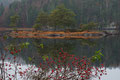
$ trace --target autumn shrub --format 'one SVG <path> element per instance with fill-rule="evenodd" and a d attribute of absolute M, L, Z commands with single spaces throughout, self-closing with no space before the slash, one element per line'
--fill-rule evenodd
<path fill-rule="evenodd" d="M 93 59 L 94 60 L 98 58 L 98 60 L 101 59 L 96 56 L 100 56 L 101 52 L 100 54 L 100 51 L 97 51 L 97 54 L 96 54 L 90 58 L 85 57 L 85 56 L 81 58 L 79 57 L 74 56 L 76 55 L 70 54 L 69 54 L 65 52 L 61 49 L 62 50 L 55 55 L 57 56 L 53 58 L 47 57 L 45 57 L 47 58 L 42 61 L 44 62 L 39 62 L 41 63 L 37 66 L 38 68 L 39 69 L 35 70 L 31 76 L 32 79 L 39 80 L 86 80 L 94 77 L 98 77 L 100 80 L 100 76 L 104 75 L 105 73 L 106 75 L 106 72 L 103 66 L 103 64 L 102 64 L 98 67 L 92 66 Z"/>
<path fill-rule="evenodd" d="M 85 56 L 81 58 L 81 57 L 76 56 L 72 54 L 68 54 L 68 53 L 63 51 L 63 49 L 60 50 L 62 51 L 58 51 L 58 53 L 54 56 L 56 57 L 49 57 L 51 56 L 45 57 L 41 57 L 42 61 L 37 66 L 33 64 L 34 65 L 27 65 L 27 67 L 22 67 L 25 65 L 20 64 L 18 59 L 16 58 L 20 58 L 15 54 L 19 54 L 17 53 L 21 52 L 21 49 L 17 48 L 16 49 L 10 48 L 5 48 L 5 52 L 4 53 L 2 52 L 0 53 L 1 57 L 0 58 L 0 71 L 1 75 L 0 76 L 0 80 L 88 80 L 94 77 L 98 77 L 100 79 L 101 76 L 106 74 L 105 68 L 104 68 L 103 64 L 98 67 L 93 66 L 92 63 L 94 61 L 97 59 L 99 60 L 101 55 L 100 51 L 96 52 L 98 53 L 96 54 L 90 58 L 85 57 Z M 11 57 L 7 57 L 8 54 L 12 56 Z M 7 60 L 9 61 L 6 61 Z"/>

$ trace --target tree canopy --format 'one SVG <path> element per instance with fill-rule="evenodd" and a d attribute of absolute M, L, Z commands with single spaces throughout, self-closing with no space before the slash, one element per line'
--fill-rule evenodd
<path fill-rule="evenodd" d="M 0 15 L 1 17 L 4 11 L 4 8 L 3 4 L 0 4 Z"/>
<path fill-rule="evenodd" d="M 66 27 L 69 27 L 74 25 L 75 21 L 75 13 L 69 9 L 65 8 L 65 6 L 64 5 L 60 5 L 56 7 L 51 13 L 49 17 L 50 25 L 51 26 L 58 27 L 62 27 L 60 26 L 64 27 L 62 26 Z"/>
<path fill-rule="evenodd" d="M 20 16 L 16 14 L 10 17 L 10 25 L 8 26 L 15 27 L 18 25 L 20 17 L 18 17 Z"/>
<path fill-rule="evenodd" d="M 80 28 L 83 30 L 91 30 L 97 27 L 98 25 L 98 24 L 94 22 L 90 22 L 87 24 L 80 24 Z"/>
<path fill-rule="evenodd" d="M 37 18 L 36 19 L 35 23 L 33 27 L 33 28 L 38 29 L 42 27 L 44 27 L 48 26 L 48 21 L 49 15 L 48 14 L 44 12 L 40 12 Z"/>

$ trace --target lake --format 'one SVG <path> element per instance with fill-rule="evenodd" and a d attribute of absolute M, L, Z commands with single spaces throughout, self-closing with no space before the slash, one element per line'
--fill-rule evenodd
<path fill-rule="evenodd" d="M 120 75 L 120 57 L 119 59 L 120 53 L 120 36 L 108 36 L 98 39 L 43 39 L 25 38 L 26 39 L 18 38 L 20 39 L 16 38 L 14 39 L 10 37 L 3 43 L 2 41 L 0 45 L 1 50 L 3 47 L 4 46 L 13 43 L 11 44 L 16 44 L 25 42 L 29 42 L 31 44 L 28 47 L 28 48 L 23 49 L 19 56 L 23 65 L 28 64 L 28 57 L 34 58 L 35 64 L 36 66 L 38 63 L 39 57 L 42 56 L 46 55 L 48 56 L 56 54 L 56 51 L 60 50 L 62 48 L 64 51 L 70 53 L 68 54 L 73 54 L 77 56 L 81 57 L 85 56 L 90 57 L 94 55 L 95 51 L 101 50 L 102 54 L 103 52 L 104 57 L 102 57 L 102 62 L 107 71 L 107 75 L 102 76 L 102 80 L 119 80 L 120 78 L 119 73 Z M 95 63 L 94 65 L 98 66 L 99 63 Z M 11 56 L 10 54 L 9 56 Z"/>

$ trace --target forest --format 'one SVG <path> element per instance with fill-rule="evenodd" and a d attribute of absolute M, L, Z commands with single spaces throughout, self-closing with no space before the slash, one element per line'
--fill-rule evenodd
<path fill-rule="evenodd" d="M 94 22 L 99 24 L 102 27 L 108 25 L 113 22 L 117 24 L 115 25 L 119 25 L 120 18 L 120 14 L 119 10 L 120 6 L 120 1 L 118 0 L 15 0 L 10 2 L 9 0 L 5 2 L 3 1 L 5 0 L 1 0 L 0 5 L 0 27 L 9 27 L 10 21 L 10 16 L 17 14 L 20 16 L 20 21 L 18 27 L 32 27 L 35 23 L 36 19 L 41 12 L 45 12 L 45 13 L 49 14 L 59 5 L 64 4 L 67 9 L 69 9 L 74 12 L 76 16 L 75 17 L 75 26 L 72 27 L 76 28 L 79 28 L 80 26 L 80 24 L 85 24 L 90 22 Z"/>

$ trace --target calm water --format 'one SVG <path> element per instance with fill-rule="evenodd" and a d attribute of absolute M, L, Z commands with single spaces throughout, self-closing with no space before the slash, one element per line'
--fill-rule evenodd
<path fill-rule="evenodd" d="M 69 53 L 71 54 L 75 54 L 77 56 L 81 56 L 79 57 L 86 56 L 90 57 L 95 54 L 93 53 L 98 50 L 102 50 L 102 52 L 104 55 L 103 59 L 103 63 L 104 63 L 106 67 L 112 67 L 114 68 L 119 67 L 120 63 L 120 57 L 119 59 L 120 53 L 120 36 L 108 36 L 110 37 L 106 37 L 99 39 L 91 39 L 87 40 L 86 38 L 86 40 L 82 39 L 69 39 L 71 40 L 63 39 L 65 40 L 59 39 L 18 39 L 19 41 L 17 42 L 26 42 L 26 41 L 30 42 L 30 45 L 28 49 L 25 49 L 24 57 L 27 56 L 34 56 L 36 57 L 38 55 L 51 55 L 57 52 L 56 51 L 56 50 L 60 50 L 60 48 L 63 48 L 64 51 Z M 43 48 L 39 45 L 42 44 L 43 44 Z"/>
<path fill-rule="evenodd" d="M 64 51 L 69 53 L 71 54 L 75 54 L 77 56 L 81 56 L 79 57 L 85 56 L 90 57 L 95 54 L 93 53 L 98 50 L 101 50 L 104 55 L 102 62 L 103 64 L 104 62 L 106 69 L 107 67 L 108 75 L 102 77 L 102 80 L 119 80 L 120 78 L 119 73 L 120 75 L 120 36 L 107 36 L 109 37 L 104 37 L 100 39 L 14 39 L 14 40 L 11 38 L 7 39 L 6 45 L 7 44 L 14 43 L 14 41 L 17 43 L 25 42 L 29 42 L 30 43 L 29 47 L 25 49 L 21 52 L 20 57 L 23 60 L 24 64 L 27 63 L 28 59 L 27 57 L 35 57 L 36 65 L 40 56 L 47 55 L 52 55 L 56 54 L 56 51 L 61 49 L 62 47 Z M 1 49 L 3 45 L 3 43 L 2 42 L 1 45 Z M 40 45 L 42 44 L 43 46 Z M 96 64 L 97 66 L 97 63 Z"/>

